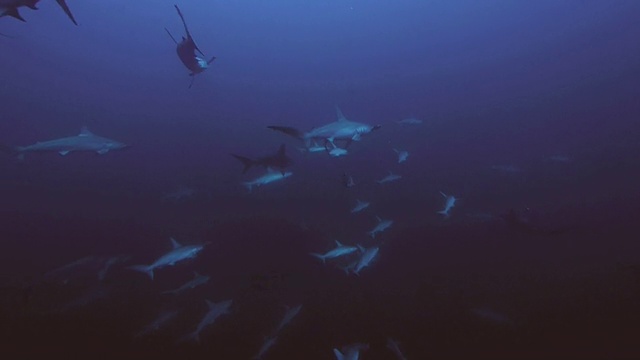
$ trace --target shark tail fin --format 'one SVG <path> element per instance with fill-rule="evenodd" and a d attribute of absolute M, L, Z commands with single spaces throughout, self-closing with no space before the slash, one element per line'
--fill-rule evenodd
<path fill-rule="evenodd" d="M 246 173 L 249 169 L 255 165 L 255 161 L 246 157 L 241 156 L 233 154 L 231 154 L 232 156 L 241 162 L 244 166 L 242 173 Z"/>
<path fill-rule="evenodd" d="M 26 21 L 20 14 L 17 8 L 13 8 L 6 10 L 5 15 L 7 15 L 15 18 L 21 21 L 26 22 Z"/>
<path fill-rule="evenodd" d="M 135 266 L 130 266 L 129 269 L 130 269 L 144 273 L 148 275 L 152 281 L 153 279 L 154 281 L 154 276 L 153 269 L 146 265 L 133 265 Z"/>
<path fill-rule="evenodd" d="M 343 354 L 337 349 L 334 348 L 333 350 L 334 354 L 335 355 L 337 360 L 345 360 L 345 358 Z"/>
<path fill-rule="evenodd" d="M 310 253 L 310 255 L 315 257 L 321 260 L 324 265 L 326 263 L 326 259 L 325 258 L 322 254 L 314 253 Z"/>
<path fill-rule="evenodd" d="M 288 135 L 301 140 L 303 139 L 303 135 L 302 134 L 299 130 L 292 127 L 280 126 L 267 126 L 268 128 L 273 130 L 282 132 Z"/>
<path fill-rule="evenodd" d="M 72 22 L 77 26 L 78 24 L 70 10 L 70 9 L 66 3 L 66 0 L 56 0 L 56 1 L 58 4 L 63 10 Z"/>
<path fill-rule="evenodd" d="M 437 214 L 439 214 L 445 217 L 446 218 L 448 218 L 450 216 L 449 212 L 445 210 L 440 210 L 442 211 L 438 211 Z"/>

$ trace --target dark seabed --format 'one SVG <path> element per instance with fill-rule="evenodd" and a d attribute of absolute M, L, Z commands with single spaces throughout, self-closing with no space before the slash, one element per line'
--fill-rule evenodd
<path fill-rule="evenodd" d="M 260 359 L 639 359 L 640 347 L 640 1 L 557 1 L 285 0 L 191 1 L 178 4 L 205 62 L 216 57 L 203 72 L 190 77 L 164 27 L 179 41 L 185 32 L 172 0 L 65 1 L 76 26 L 57 1 L 41 0 L 34 11 L 19 1 L 0 0 L 0 245 L 0 353 L 4 360 L 57 356 L 84 358 L 254 359 L 268 339 L 277 338 Z M 307 135 L 332 122 L 348 135 L 319 136 L 315 145 L 295 138 L 294 128 Z M 176 256 L 154 270 L 154 279 L 131 267 L 150 264 L 164 255 Z M 291 175 L 249 190 L 245 183 L 264 174 L 276 177 Z M 343 249 L 347 254 L 324 262 L 309 254 Z M 188 338 L 206 314 L 212 316 L 195 341 Z M 232 154 L 260 161 L 247 171 Z M 367 233 L 386 219 L 394 222 L 374 237 Z M 72 137 L 43 151 L 29 151 L 50 144 L 37 142 Z M 349 120 L 362 124 L 349 131 L 336 108 Z M 282 143 L 291 165 L 276 154 Z M 386 183 L 377 182 L 391 173 L 402 177 Z M 370 204 L 358 212 L 350 212 L 360 200 Z M 352 176 L 355 186 L 344 186 L 345 175 Z M 398 342 L 400 354 L 387 345 Z M 16 8 L 26 23 L 14 18 Z M 180 242 L 172 252 L 171 237 Z M 188 281 L 203 280 L 191 289 Z"/>

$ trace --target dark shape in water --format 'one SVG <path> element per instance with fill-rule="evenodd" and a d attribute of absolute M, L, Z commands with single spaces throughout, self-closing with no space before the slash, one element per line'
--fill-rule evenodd
<path fill-rule="evenodd" d="M 187 36 L 182 36 L 182 40 L 179 42 L 174 38 L 167 28 L 165 28 L 166 31 L 177 46 L 176 51 L 182 63 L 192 72 L 188 75 L 192 77 L 189 87 L 190 89 L 196 76 L 194 75 L 201 73 L 209 67 L 207 66 L 217 58 L 215 56 L 207 61 L 196 55 L 196 52 L 200 53 L 203 57 L 206 57 L 202 51 L 198 47 L 195 43 L 189 31 L 185 20 L 178 6 L 174 5 L 182 21 Z"/>
<path fill-rule="evenodd" d="M 266 168 L 270 168 L 268 167 L 279 169 L 284 176 L 284 170 L 288 167 L 293 163 L 291 159 L 286 156 L 286 147 L 283 143 L 276 154 L 259 158 L 257 159 L 252 159 L 234 154 L 230 154 L 244 164 L 243 174 L 247 172 L 251 167 L 256 166 L 262 166 Z"/>
<path fill-rule="evenodd" d="M 36 4 L 41 0 L 0 0 L 0 9 L 3 9 L 0 17 L 5 16 L 10 16 L 15 18 L 21 21 L 26 22 L 26 21 L 20 14 L 18 9 L 21 7 L 27 7 L 33 10 L 38 10 Z M 65 0 L 55 0 L 67 15 L 72 22 L 76 25 L 78 25 Z"/>
<path fill-rule="evenodd" d="M 533 223 L 531 217 L 531 210 L 527 207 L 524 211 L 518 212 L 511 208 L 508 213 L 502 216 L 509 228 L 515 231 L 531 235 L 545 235 L 543 236 L 560 235 L 569 231 L 565 228 L 547 228 Z"/>
<path fill-rule="evenodd" d="M 351 175 L 347 174 L 348 173 L 343 173 L 342 176 L 342 183 L 346 188 L 350 188 L 356 185 Z"/>

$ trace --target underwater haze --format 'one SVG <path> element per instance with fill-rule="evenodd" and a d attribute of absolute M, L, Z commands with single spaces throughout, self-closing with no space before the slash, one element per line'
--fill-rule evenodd
<path fill-rule="evenodd" d="M 0 0 L 0 245 L 0 342 L 3 354 L 15 359 L 46 355 L 117 358 L 258 359 L 565 359 L 640 359 L 640 329 L 640 186 L 640 1 L 307 0 L 131 1 Z"/>

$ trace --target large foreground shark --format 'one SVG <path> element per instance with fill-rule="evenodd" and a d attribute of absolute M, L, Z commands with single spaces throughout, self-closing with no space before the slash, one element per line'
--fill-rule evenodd
<path fill-rule="evenodd" d="M 21 21 L 26 22 L 19 12 L 19 7 L 27 7 L 34 10 L 38 10 L 38 6 L 37 8 L 36 5 L 40 0 L 0 0 L 0 17 L 7 16 L 13 17 Z M 67 15 L 72 22 L 76 25 L 78 25 L 67 4 L 66 5 L 66 0 L 55 0 Z"/>
<path fill-rule="evenodd" d="M 282 132 L 298 139 L 303 140 L 308 148 L 311 146 L 313 141 L 321 141 L 329 151 L 336 148 L 334 141 L 340 140 L 345 142 L 345 148 L 349 146 L 352 141 L 360 141 L 362 135 L 368 134 L 375 130 L 379 129 L 382 125 L 371 125 L 352 121 L 347 119 L 343 114 L 340 108 L 336 107 L 337 121 L 313 129 L 304 133 L 292 127 L 280 126 L 268 126 L 270 129 Z M 331 144 L 331 149 L 327 146 Z"/>
<path fill-rule="evenodd" d="M 178 6 L 174 5 L 181 19 L 185 29 L 186 37 L 182 35 L 182 39 L 179 43 L 169 31 L 166 27 L 166 31 L 177 46 L 176 51 L 180 59 L 187 69 L 191 71 L 189 74 L 192 78 L 189 88 L 191 88 L 196 75 L 205 71 L 216 58 L 215 55 L 208 61 L 196 55 L 196 52 L 205 57 L 204 53 L 197 46 L 190 33 L 183 15 Z"/>
<path fill-rule="evenodd" d="M 73 152 L 83 151 L 87 152 L 95 152 L 101 155 L 108 153 L 111 150 L 116 150 L 128 147 L 126 144 L 110 139 L 94 135 L 84 126 L 78 135 L 74 136 L 45 141 L 26 146 L 20 146 L 12 148 L 4 146 L 0 146 L 0 151 L 8 152 L 17 154 L 20 159 L 24 159 L 24 154 L 30 152 L 56 152 L 63 156 Z"/>

